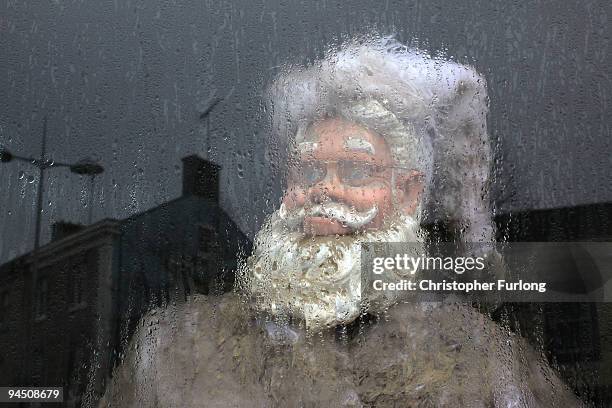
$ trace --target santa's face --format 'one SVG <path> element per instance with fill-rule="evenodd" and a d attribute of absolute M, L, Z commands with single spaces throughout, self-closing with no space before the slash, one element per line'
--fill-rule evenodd
<path fill-rule="evenodd" d="M 365 295 L 370 307 L 389 304 L 385 294 L 363 295 L 361 291 L 361 244 L 369 242 L 422 242 L 418 223 L 413 216 L 422 190 L 420 172 L 395 166 L 388 146 L 382 137 L 360 126 L 338 118 L 317 122 L 308 129 L 298 145 L 299 155 L 291 164 L 291 175 L 281 208 L 270 216 L 256 237 L 254 252 L 248 261 L 247 290 L 256 298 L 256 307 L 273 315 L 301 317 L 309 328 L 327 327 L 352 321 L 363 311 Z"/>
<path fill-rule="evenodd" d="M 404 214 L 411 215 L 415 209 L 420 191 L 419 173 L 402 171 L 396 173 L 393 178 L 394 164 L 390 150 L 383 137 L 357 124 L 348 122 L 340 118 L 330 118 L 315 123 L 307 129 L 305 140 L 298 144 L 298 156 L 290 166 L 287 191 L 282 202 L 288 212 L 293 212 L 297 209 L 304 209 L 302 230 L 308 235 L 345 235 L 358 231 L 379 229 L 382 225 L 385 218 L 395 209 L 400 209 Z M 393 203 L 393 188 L 398 189 L 399 195 Z"/>

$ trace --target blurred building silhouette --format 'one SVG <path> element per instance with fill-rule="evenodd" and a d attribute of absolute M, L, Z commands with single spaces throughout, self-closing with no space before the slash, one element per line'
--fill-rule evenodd
<path fill-rule="evenodd" d="M 65 402 L 62 406 L 91 406 L 101 394 L 114 365 L 126 346 L 138 320 L 148 309 L 184 301 L 193 293 L 222 293 L 232 287 L 239 257 L 250 253 L 250 242 L 219 205 L 219 166 L 195 156 L 183 158 L 183 194 L 179 198 L 123 220 L 106 219 L 87 227 L 68 223 L 58 223 L 53 226 L 52 241 L 41 248 L 37 254 L 26 254 L 0 267 L 0 386 L 63 386 Z M 32 270 L 35 264 L 38 271 L 36 287 L 32 287 Z"/>

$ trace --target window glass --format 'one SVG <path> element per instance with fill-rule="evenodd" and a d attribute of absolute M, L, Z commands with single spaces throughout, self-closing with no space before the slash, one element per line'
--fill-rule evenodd
<path fill-rule="evenodd" d="M 62 394 L 48 401 L 12 395 L 11 402 L 77 407 L 210 407 L 582 406 L 605 407 L 612 405 L 612 133 L 611 5 L 604 1 L 368 0 L 183 0 L 46 1 L 8 0 L 0 4 L 0 405 L 8 400 L 9 388 L 60 387 Z"/>

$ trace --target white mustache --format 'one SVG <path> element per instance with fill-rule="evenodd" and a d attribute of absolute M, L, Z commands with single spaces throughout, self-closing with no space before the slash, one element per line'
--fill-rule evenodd
<path fill-rule="evenodd" d="M 378 213 L 378 209 L 376 205 L 369 209 L 361 212 L 354 210 L 343 204 L 335 202 L 325 202 L 327 203 L 315 205 L 307 209 L 303 207 L 294 210 L 288 211 L 283 203 L 277 213 L 289 226 L 293 228 L 301 224 L 306 216 L 310 216 L 314 217 L 319 216 L 340 222 L 341 224 L 354 229 L 359 228 L 371 222 Z"/>

